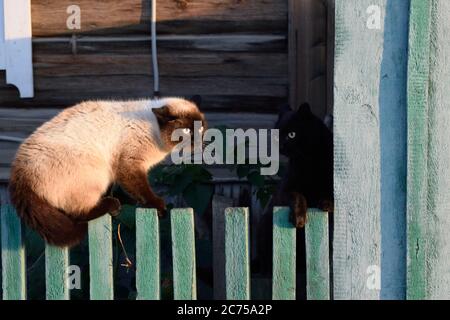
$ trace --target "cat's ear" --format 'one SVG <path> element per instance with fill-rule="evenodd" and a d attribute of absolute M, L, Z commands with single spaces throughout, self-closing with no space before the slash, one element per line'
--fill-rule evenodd
<path fill-rule="evenodd" d="M 193 103 L 197 105 L 197 107 L 200 107 L 202 103 L 202 99 L 200 95 L 195 95 L 193 96 L 189 99 L 189 100 L 193 102 Z"/>
<path fill-rule="evenodd" d="M 170 121 L 175 119 L 175 118 L 172 114 L 169 107 L 167 106 L 162 106 L 164 107 L 157 108 L 153 108 L 152 110 L 156 117 L 159 123 L 166 123 Z"/>
<path fill-rule="evenodd" d="M 311 109 L 309 104 L 308 103 L 304 103 L 300 105 L 297 111 L 297 114 L 303 116 L 307 115 L 311 115 Z"/>

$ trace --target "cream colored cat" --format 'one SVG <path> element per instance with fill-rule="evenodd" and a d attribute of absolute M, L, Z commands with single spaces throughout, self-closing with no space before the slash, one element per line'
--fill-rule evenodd
<path fill-rule="evenodd" d="M 20 147 L 13 163 L 9 187 L 12 202 L 15 206 L 19 215 L 29 227 L 35 230 L 49 243 L 59 246 L 72 246 L 78 244 L 85 236 L 87 229 L 87 222 L 109 212 L 113 214 L 120 210 L 120 202 L 115 198 L 103 196 L 112 183 L 119 183 L 141 206 L 157 208 L 161 215 L 165 210 L 164 201 L 153 192 L 147 180 L 148 170 L 166 157 L 177 143 L 171 141 L 170 136 L 175 129 L 183 128 L 190 129 L 193 133 L 194 121 L 205 121 L 203 115 L 194 103 L 178 98 L 166 98 L 158 100 L 124 101 L 93 101 L 81 103 L 62 112 L 36 130 Z"/>

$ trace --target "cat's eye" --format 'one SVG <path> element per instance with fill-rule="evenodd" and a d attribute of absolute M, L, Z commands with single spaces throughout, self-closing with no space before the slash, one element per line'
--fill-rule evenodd
<path fill-rule="evenodd" d="M 184 128 L 183 131 L 184 134 L 190 134 L 191 130 L 188 128 Z"/>
<path fill-rule="evenodd" d="M 294 139 L 296 135 L 296 132 L 290 132 L 288 135 L 288 136 L 290 139 Z"/>

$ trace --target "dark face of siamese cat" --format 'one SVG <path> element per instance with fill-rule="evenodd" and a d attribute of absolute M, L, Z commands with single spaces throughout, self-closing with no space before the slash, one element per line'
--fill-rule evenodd
<path fill-rule="evenodd" d="M 186 135 L 191 136 L 191 149 L 194 150 L 195 137 L 202 137 L 203 132 L 207 129 L 207 123 L 203 113 L 199 112 L 193 112 L 192 107 L 188 105 L 184 108 L 174 108 L 169 105 L 164 106 L 164 107 L 153 110 L 158 122 L 162 139 L 164 141 L 165 145 L 171 148 L 175 147 L 180 142 L 178 141 L 172 140 L 172 135 L 175 130 L 181 130 Z M 201 103 L 201 99 L 199 96 L 195 96 L 190 99 L 195 105 L 199 106 Z M 196 136 L 195 131 L 198 131 Z"/>

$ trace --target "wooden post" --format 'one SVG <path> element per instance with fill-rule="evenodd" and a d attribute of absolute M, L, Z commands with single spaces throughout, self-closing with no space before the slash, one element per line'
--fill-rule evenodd
<path fill-rule="evenodd" d="M 69 248 L 60 248 L 52 246 L 47 244 L 45 250 L 46 293 L 46 300 L 70 300 L 70 292 L 68 286 L 68 277 L 69 255 Z"/>
<path fill-rule="evenodd" d="M 25 249 L 22 237 L 22 228 L 20 220 L 16 213 L 14 208 L 9 201 L 9 196 L 7 192 L 4 188 L 0 188 L 1 220 L 1 225 L 2 277 L 3 299 L 6 300 L 26 300 L 26 276 Z"/>
<path fill-rule="evenodd" d="M 381 29 L 369 29 L 367 25 L 370 16 L 366 12 L 370 5 L 377 5 L 382 19 L 385 15 L 385 0 L 336 0 L 335 76 L 334 81 L 334 149 L 335 220 L 334 241 L 334 299 L 379 299 L 380 291 L 376 284 L 380 274 L 374 274 L 374 285 L 367 286 L 370 270 L 379 270 L 381 265 L 380 194 L 380 135 L 379 110 L 381 70 L 383 47 L 383 20 L 381 20 Z"/>
<path fill-rule="evenodd" d="M 408 218 L 408 254 L 407 299 L 450 299 L 450 272 L 449 268 L 450 236 L 448 230 L 450 226 L 450 196 L 449 192 L 450 158 L 450 110 L 448 102 L 448 92 L 450 92 L 450 76 L 448 72 L 448 58 L 450 54 L 450 45 L 448 41 L 450 30 L 450 2 L 443 0 L 425 1 L 411 0 L 408 81 Z"/>
<path fill-rule="evenodd" d="M 89 222 L 89 253 L 90 275 L 90 294 L 91 300 L 114 300 L 113 283 L 113 264 L 112 241 L 112 223 L 110 214 L 107 214 L 93 221 Z"/>
<path fill-rule="evenodd" d="M 197 297 L 196 270 L 195 246 L 194 211 L 190 208 L 188 209 L 175 209 L 171 210 L 171 224 L 173 264 L 174 290 L 174 300 L 195 300 Z"/>
<path fill-rule="evenodd" d="M 249 256 L 249 239 L 248 235 L 249 231 L 248 216 L 248 208 L 227 208 L 225 212 L 225 245 L 226 267 L 226 296 L 227 300 L 250 300 L 250 279 Z"/>
<path fill-rule="evenodd" d="M 159 229 L 159 218 L 155 209 L 136 209 L 136 277 L 137 299 L 140 300 L 160 300 L 160 252 Z"/>
<path fill-rule="evenodd" d="M 315 209 L 308 210 L 308 222 L 305 227 L 306 262 L 307 284 L 307 300 L 330 300 L 330 273 L 329 244 L 328 213 Z"/>
<path fill-rule="evenodd" d="M 272 291 L 272 296 L 273 300 L 295 300 L 296 294 L 296 229 L 290 221 L 289 217 L 290 213 L 289 208 L 281 207 L 275 207 L 273 210 L 273 268 Z"/>
<path fill-rule="evenodd" d="M 426 232 L 425 228 L 427 205 L 427 188 L 428 126 L 429 63 L 430 53 L 430 14 L 431 6 L 430 1 L 411 0 L 408 79 L 408 194 L 407 198 L 408 204 L 408 255 L 407 278 L 407 299 L 424 299 L 426 295 L 425 271 L 426 267 L 425 244 Z"/>

